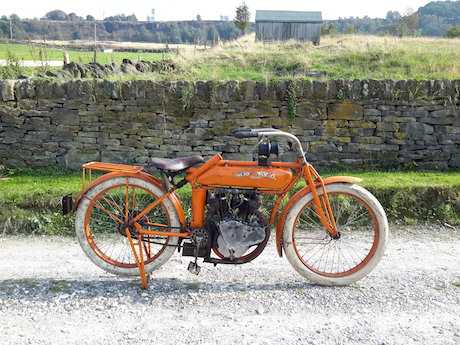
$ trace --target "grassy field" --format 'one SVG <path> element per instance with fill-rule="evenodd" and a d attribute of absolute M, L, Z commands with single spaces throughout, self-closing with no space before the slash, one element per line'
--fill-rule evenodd
<path fill-rule="evenodd" d="M 186 55 L 175 58 L 184 69 L 181 78 L 195 80 L 227 80 L 231 79 L 267 81 L 279 77 L 300 77 L 308 71 L 324 71 L 323 79 L 349 78 L 404 79 L 460 79 L 460 39 L 379 37 L 375 36 L 342 36 L 327 36 L 323 38 L 320 46 L 314 46 L 308 43 L 290 42 L 271 44 L 254 43 L 251 35 L 237 42 L 231 42 L 205 52 L 190 52 Z"/>
<path fill-rule="evenodd" d="M 42 61 L 42 57 L 44 61 L 63 61 L 63 56 L 64 52 L 69 53 L 70 61 L 88 63 L 93 61 L 94 57 L 94 53 L 89 51 L 74 51 L 66 49 L 61 49 L 42 47 L 39 45 L 31 44 L 27 45 L 9 44 L 0 44 L 0 59 L 7 60 L 12 57 L 18 60 Z M 155 61 L 163 59 L 163 53 L 121 52 L 117 52 L 109 53 L 97 52 L 98 63 L 105 64 L 113 62 L 120 63 L 125 58 L 135 60 L 141 59 L 151 61 Z M 166 53 L 165 58 L 170 57 L 172 53 Z"/>
<path fill-rule="evenodd" d="M 89 51 L 74 51 L 67 49 L 59 49 L 40 46 L 39 44 L 20 45 L 14 44 L 0 44 L 0 60 L 6 60 L 14 63 L 22 60 L 29 61 L 63 61 L 64 52 L 68 53 L 71 61 L 75 62 L 86 63 L 93 62 L 94 58 L 94 53 Z M 119 65 L 125 58 L 130 59 L 135 61 L 139 60 L 156 61 L 171 57 L 172 53 L 153 53 L 119 52 L 107 53 L 97 52 L 97 62 L 104 64 L 108 64 L 114 62 Z M 0 78 L 13 78 L 13 74 L 25 74 L 31 76 L 44 72 L 44 68 L 16 67 L 0 67 Z M 52 67 L 49 69 L 54 70 L 60 69 L 60 67 Z"/>
<path fill-rule="evenodd" d="M 81 189 L 80 172 L 59 168 L 28 168 L 10 169 L 3 167 L 0 172 L 0 234 L 73 234 L 73 215 L 61 216 L 59 201 L 61 197 L 67 194 L 77 194 Z M 320 171 L 324 177 L 334 175 L 346 175 L 362 177 L 365 181 L 360 184 L 371 191 L 380 201 L 384 207 L 391 223 L 405 224 L 430 223 L 437 223 L 460 224 L 460 171 L 444 172 L 405 172 L 399 171 L 377 172 L 345 171 Z M 190 208 L 190 187 L 186 186 L 179 191 L 186 210 Z M 268 197 L 264 202 L 264 208 L 270 209 L 275 199 Z M 296 189 L 302 188 L 301 183 Z"/>
<path fill-rule="evenodd" d="M 340 35 L 323 37 L 320 46 L 292 41 L 273 44 L 254 43 L 254 35 L 249 35 L 234 41 L 225 42 L 211 49 L 205 50 L 195 49 L 191 46 L 178 47 L 178 54 L 171 55 L 178 68 L 170 73 L 155 73 L 134 77 L 155 80 L 243 80 L 268 81 L 283 78 L 306 78 L 325 79 L 348 78 L 364 79 L 368 78 L 385 79 L 460 79 L 460 39 L 428 38 L 402 38 L 386 36 Z M 0 45 L 0 59 L 8 59 L 8 54 L 20 59 L 39 60 L 39 46 Z M 145 53 L 115 53 L 109 54 L 99 53 L 99 63 L 120 62 L 123 58 L 151 60 L 158 60 L 163 58 L 162 54 Z M 92 62 L 93 54 L 89 52 L 70 52 L 71 61 Z M 46 55 L 48 60 L 62 60 L 63 50 L 47 48 Z M 135 49 L 142 49 L 142 45 L 136 42 Z M 147 42 L 145 48 L 151 48 Z M 133 75 L 125 78 L 133 79 Z M 130 46 L 125 42 L 124 47 Z"/>

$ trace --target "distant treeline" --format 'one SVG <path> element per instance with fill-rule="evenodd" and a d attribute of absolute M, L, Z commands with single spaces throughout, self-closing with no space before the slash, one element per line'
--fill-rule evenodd
<path fill-rule="evenodd" d="M 7 39 L 11 37 L 15 40 L 37 39 L 60 40 L 93 40 L 95 28 L 98 40 L 131 41 L 152 42 L 178 44 L 176 43 L 207 44 L 221 40 L 227 40 L 239 37 L 242 33 L 227 16 L 218 21 L 203 21 L 198 14 L 197 20 L 191 21 L 153 22 L 153 11 L 149 21 L 140 22 L 134 14 L 127 16 L 123 14 L 108 17 L 101 21 L 96 21 L 93 16 L 89 15 L 85 18 L 78 16 L 74 13 L 67 14 L 59 9 L 47 13 L 42 19 L 22 19 L 13 14 L 8 17 L 4 15 L 0 19 L 0 39 Z M 400 14 L 396 11 L 389 11 L 384 19 L 366 17 L 362 18 L 352 17 L 329 21 L 325 21 L 322 27 L 322 34 L 346 33 L 383 34 L 398 36 L 446 36 L 449 30 L 460 28 L 460 1 L 436 1 L 419 8 L 417 12 Z"/>
<path fill-rule="evenodd" d="M 194 44 L 202 44 L 225 40 L 234 39 L 242 35 L 241 30 L 237 29 L 232 21 L 198 21 L 154 22 L 107 21 L 81 20 L 68 21 L 46 20 L 23 20 L 13 17 L 11 23 L 12 35 L 14 40 L 38 39 L 59 40 L 94 40 L 95 28 L 97 40 L 127 41 L 140 42 L 153 42 L 169 44 L 187 43 Z M 10 38 L 10 21 L 3 17 L 0 21 L 0 39 Z"/>
<path fill-rule="evenodd" d="M 354 33 L 377 34 L 387 34 L 397 36 L 446 36 L 446 32 L 453 27 L 460 25 L 460 1 L 436 1 L 419 8 L 416 12 L 401 14 L 396 11 L 389 11 L 385 19 L 373 19 L 368 17 L 360 18 L 340 18 L 339 20 L 325 21 L 323 28 L 323 33 Z"/>

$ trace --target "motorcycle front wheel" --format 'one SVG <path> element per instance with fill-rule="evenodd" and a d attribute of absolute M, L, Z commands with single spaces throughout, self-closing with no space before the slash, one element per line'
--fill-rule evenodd
<path fill-rule="evenodd" d="M 314 283 L 322 285 L 349 285 L 359 280 L 371 272 L 379 262 L 384 252 L 388 237 L 388 224 L 386 214 L 377 199 L 369 192 L 363 188 L 356 185 L 345 183 L 334 183 L 326 186 L 327 193 L 333 213 L 340 235 L 337 239 L 332 238 L 321 222 L 314 206 L 312 193 L 306 194 L 295 204 L 287 214 L 283 230 L 283 248 L 287 258 L 296 271 Z M 317 188 L 320 198 L 323 194 L 322 188 Z"/>

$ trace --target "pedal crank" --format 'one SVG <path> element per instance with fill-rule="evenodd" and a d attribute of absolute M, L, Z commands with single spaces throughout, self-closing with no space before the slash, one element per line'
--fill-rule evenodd
<path fill-rule="evenodd" d="M 197 275 L 200 273 L 201 269 L 201 268 L 197 263 L 192 261 L 192 262 L 189 263 L 188 268 L 187 268 L 189 272 L 194 274 Z"/>
<path fill-rule="evenodd" d="M 196 275 L 200 274 L 201 268 L 197 263 L 198 256 L 199 254 L 200 246 L 203 240 L 203 237 L 201 236 L 197 236 L 197 239 L 195 240 L 196 246 L 194 253 L 195 260 L 189 263 L 188 267 L 188 271 Z"/>

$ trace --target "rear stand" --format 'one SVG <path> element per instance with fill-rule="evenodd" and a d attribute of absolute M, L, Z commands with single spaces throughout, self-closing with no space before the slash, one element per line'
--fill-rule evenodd
<path fill-rule="evenodd" d="M 150 249 L 149 247 L 143 248 L 144 244 L 143 239 L 143 234 L 138 234 L 136 239 L 133 239 L 131 234 L 129 228 L 126 228 L 126 234 L 132 249 L 139 271 L 141 281 L 141 285 L 142 289 L 147 289 L 148 284 L 150 279 L 151 273 L 146 273 L 145 269 L 144 248 L 148 258 L 152 257 L 151 256 Z"/>

